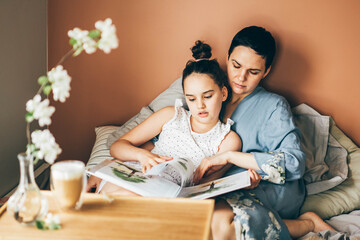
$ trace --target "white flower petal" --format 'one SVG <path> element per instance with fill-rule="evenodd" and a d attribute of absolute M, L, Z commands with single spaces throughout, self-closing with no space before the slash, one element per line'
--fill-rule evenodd
<path fill-rule="evenodd" d="M 99 41 L 98 47 L 106 53 L 110 53 L 111 50 L 117 48 L 118 46 L 118 39 L 116 35 L 116 29 L 114 25 L 113 26 L 112 21 L 109 17 L 104 21 L 98 21 L 95 23 L 95 27 L 99 30 L 101 31 L 101 38 Z"/>
<path fill-rule="evenodd" d="M 69 92 L 71 88 L 70 87 L 71 78 L 63 67 L 62 65 L 59 65 L 55 68 L 54 68 L 50 71 L 48 73 L 49 82 L 53 84 L 52 85 L 53 97 L 55 101 L 65 102 L 66 98 L 70 96 Z"/>
<path fill-rule="evenodd" d="M 39 151 L 37 152 L 37 156 L 40 160 L 44 158 L 49 164 L 52 164 L 55 160 L 57 156 L 57 155 L 61 153 L 61 150 L 59 146 L 55 141 L 55 139 L 48 129 L 44 129 L 46 130 L 38 130 L 34 131 L 31 135 L 32 141 L 36 147 Z"/>

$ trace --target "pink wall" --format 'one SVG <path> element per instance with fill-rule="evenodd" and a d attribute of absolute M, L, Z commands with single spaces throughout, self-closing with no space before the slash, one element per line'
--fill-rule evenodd
<path fill-rule="evenodd" d="M 360 1 L 354 0 L 341 1 L 335 0 L 305 0 L 299 1 L 277 0 L 219 0 L 185 0 L 177 1 L 155 0 L 117 1 L 113 0 L 52 0 L 48 2 L 49 16 L 49 68 L 53 66 L 68 49 L 67 30 L 77 27 L 91 29 L 96 20 L 111 17 L 116 26 L 120 44 L 119 48 L 108 55 L 98 52 L 92 55 L 83 54 L 76 58 L 68 60 L 64 65 L 73 79 L 70 99 L 65 104 L 56 104 L 56 110 L 51 128 L 63 150 L 60 159 L 80 159 L 87 162 L 95 137 L 94 126 L 106 124 L 121 124 L 139 111 L 142 106 L 146 105 L 180 75 L 185 63 L 191 56 L 189 49 L 197 39 L 204 40 L 212 46 L 214 55 L 224 66 L 227 49 L 234 34 L 243 27 L 250 25 L 260 25 L 271 31 L 278 42 L 278 51 L 272 72 L 266 80 L 266 87 L 285 96 L 293 106 L 305 102 L 323 114 L 332 116 L 340 128 L 359 145 L 360 141 L 360 100 L 359 96 L 360 84 L 358 73 L 360 50 L 360 29 L 358 25 L 360 21 Z"/>

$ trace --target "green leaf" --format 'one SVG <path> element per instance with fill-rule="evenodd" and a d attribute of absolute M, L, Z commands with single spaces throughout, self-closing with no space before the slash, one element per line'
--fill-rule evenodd
<path fill-rule="evenodd" d="M 34 120 L 33 113 L 31 112 L 27 112 L 25 116 L 25 118 L 26 122 L 30 122 L 29 123 L 33 121 Z"/>
<path fill-rule="evenodd" d="M 43 91 L 46 96 L 49 95 L 49 94 L 51 91 L 52 90 L 51 85 L 48 85 L 44 87 Z"/>
<path fill-rule="evenodd" d="M 101 32 L 100 31 L 96 29 L 97 30 L 93 30 L 89 32 L 88 36 L 93 39 L 97 39 L 100 38 L 101 34 Z"/>
<path fill-rule="evenodd" d="M 73 46 L 74 45 L 78 42 L 73 38 L 70 38 L 69 43 L 69 44 Z"/>
<path fill-rule="evenodd" d="M 47 76 L 42 76 L 38 78 L 38 83 L 41 85 L 43 85 L 47 83 L 48 81 L 48 80 Z"/>
<path fill-rule="evenodd" d="M 33 162 L 34 166 L 35 165 L 38 163 L 39 159 L 40 158 L 36 157 Z"/>
<path fill-rule="evenodd" d="M 31 152 L 35 152 L 36 150 L 36 146 L 33 144 L 28 144 L 27 147 L 30 151 Z"/>
<path fill-rule="evenodd" d="M 36 220 L 36 222 L 35 223 L 37 228 L 41 230 L 46 230 L 46 225 L 44 221 L 42 220 Z"/>

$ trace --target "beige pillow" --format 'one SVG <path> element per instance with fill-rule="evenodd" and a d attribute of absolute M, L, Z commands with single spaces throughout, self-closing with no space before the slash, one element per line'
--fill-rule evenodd
<path fill-rule="evenodd" d="M 121 127 L 118 126 L 100 126 L 95 128 L 96 137 L 94 145 L 90 155 L 90 157 L 87 163 L 87 168 L 90 168 L 107 159 L 112 159 L 111 155 L 110 154 L 110 150 L 107 144 L 108 137 L 115 131 Z"/>
<path fill-rule="evenodd" d="M 308 211 L 312 211 L 316 213 L 321 217 L 325 219 L 344 213 L 347 213 L 355 209 L 360 209 L 360 149 L 336 126 L 335 122 L 331 118 L 330 127 L 330 134 L 347 150 L 348 154 L 349 173 L 348 177 L 344 182 L 337 186 L 324 192 L 313 195 L 307 196 L 304 204 L 301 209 L 301 213 Z"/>

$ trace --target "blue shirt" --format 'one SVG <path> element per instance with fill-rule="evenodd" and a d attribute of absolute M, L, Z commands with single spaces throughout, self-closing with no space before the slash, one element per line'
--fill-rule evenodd
<path fill-rule="evenodd" d="M 266 206 L 278 212 L 282 218 L 296 218 L 303 203 L 305 196 L 305 187 L 302 179 L 305 169 L 305 161 L 306 157 L 301 148 L 300 141 L 300 133 L 294 122 L 289 104 L 286 99 L 276 94 L 268 92 L 263 88 L 259 86 L 252 93 L 247 96 L 238 104 L 231 117 L 234 122 L 232 128 L 240 137 L 243 143 L 242 152 L 252 153 L 261 169 L 259 172 L 262 176 L 262 180 L 257 188 L 251 190 L 261 201 Z M 226 175 L 230 175 L 245 170 L 233 165 Z"/>

